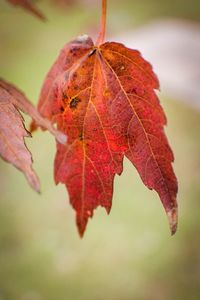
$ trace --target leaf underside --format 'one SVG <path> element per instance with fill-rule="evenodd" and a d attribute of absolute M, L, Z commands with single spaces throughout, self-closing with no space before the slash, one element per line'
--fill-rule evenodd
<path fill-rule="evenodd" d="M 40 184 L 37 176 L 34 171 L 32 167 L 32 157 L 24 142 L 24 138 L 30 136 L 30 133 L 25 129 L 24 125 L 24 121 L 15 103 L 14 95 L 8 92 L 9 85 L 1 80 L 0 81 L 0 154 L 2 158 L 13 165 L 24 173 L 28 181 L 31 186 L 35 191 L 39 192 L 40 188 Z M 19 94 L 19 93 L 12 85 L 11 88 L 12 90 Z M 20 96 L 23 97 L 23 95 Z"/>
<path fill-rule="evenodd" d="M 57 152 L 55 160 L 55 182 L 65 184 L 69 193 L 71 203 L 76 212 L 76 219 L 79 232 L 82 237 L 85 230 L 89 217 L 92 217 L 94 209 L 98 206 L 104 206 L 108 213 L 111 209 L 113 190 L 113 182 L 116 174 L 121 175 L 123 168 L 123 157 L 127 157 L 137 169 L 144 184 L 150 189 L 156 190 L 160 197 L 169 219 L 172 234 L 176 232 L 177 218 L 177 204 L 176 200 L 177 188 L 177 181 L 171 165 L 174 159 L 162 126 L 166 125 L 166 118 L 155 91 L 159 86 L 157 78 L 153 72 L 150 64 L 142 58 L 138 51 L 129 49 L 120 43 L 108 42 L 96 47 L 88 36 L 82 36 L 68 44 L 63 48 L 57 60 L 47 75 L 42 88 L 38 107 L 41 114 L 56 123 L 59 130 L 69 136 L 67 145 L 57 144 Z"/>

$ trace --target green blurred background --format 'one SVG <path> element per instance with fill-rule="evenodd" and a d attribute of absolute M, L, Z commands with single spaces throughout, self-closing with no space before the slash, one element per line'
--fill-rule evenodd
<path fill-rule="evenodd" d="M 166 217 L 157 195 L 144 187 L 134 168 L 125 159 L 122 177 L 116 177 L 112 211 L 108 217 L 103 209 L 99 208 L 90 222 L 83 240 L 79 239 L 74 220 L 74 212 L 68 202 L 68 198 L 64 185 L 55 186 L 53 179 L 53 163 L 55 152 L 55 142 L 51 134 L 38 131 L 32 139 L 26 139 L 34 158 L 34 167 L 41 180 L 42 194 L 38 195 L 31 190 L 22 174 L 6 162 L 0 161 L 0 300 L 169 300 L 200 300 L 200 126 L 200 111 L 161 94 L 161 101 L 168 117 L 167 133 L 175 155 L 174 167 L 179 181 L 179 192 L 178 197 L 180 212 L 178 233 L 174 236 L 170 236 Z M 62 0 L 37 1 L 37 5 L 48 18 L 48 22 L 42 22 L 19 8 L 12 7 L 3 0 L 0 0 L 0 76 L 15 84 L 25 92 L 32 102 L 36 104 L 43 78 L 55 59 L 60 49 L 66 42 L 80 34 L 89 33 L 95 37 L 99 22 L 100 1 L 78 1 L 72 5 L 65 6 Z M 108 33 L 116 35 L 141 26 L 153 20 L 168 17 L 186 19 L 192 22 L 200 22 L 200 1 L 173 0 L 119 1 L 109 0 Z"/>

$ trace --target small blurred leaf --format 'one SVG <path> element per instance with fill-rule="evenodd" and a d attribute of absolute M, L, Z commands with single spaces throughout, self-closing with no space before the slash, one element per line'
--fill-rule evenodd
<path fill-rule="evenodd" d="M 46 20 L 45 16 L 41 13 L 39 9 L 37 8 L 36 7 L 31 0 L 6 0 L 14 6 L 20 6 L 42 20 Z"/>

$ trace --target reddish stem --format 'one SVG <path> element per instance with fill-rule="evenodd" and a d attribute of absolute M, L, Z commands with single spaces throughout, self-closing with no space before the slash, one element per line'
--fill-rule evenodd
<path fill-rule="evenodd" d="M 102 9 L 101 22 L 99 35 L 96 42 L 96 46 L 98 46 L 104 42 L 106 27 L 106 18 L 107 4 L 107 0 L 102 0 Z"/>

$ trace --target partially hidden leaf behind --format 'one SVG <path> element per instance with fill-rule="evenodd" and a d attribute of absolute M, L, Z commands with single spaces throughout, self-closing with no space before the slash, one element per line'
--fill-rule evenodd
<path fill-rule="evenodd" d="M 35 191 L 39 192 L 40 186 L 38 178 L 32 168 L 32 157 L 24 142 L 24 138 L 30 136 L 30 133 L 26 130 L 24 126 L 24 122 L 23 118 L 20 113 L 19 110 L 23 112 L 32 117 L 35 123 L 53 134 L 59 143 L 65 144 L 67 139 L 65 135 L 54 128 L 49 120 L 45 119 L 41 116 L 33 105 L 24 94 L 24 93 L 17 88 L 11 84 L 1 79 L 0 80 L 0 154 L 4 159 L 12 164 L 24 173 L 28 181 Z"/>
<path fill-rule="evenodd" d="M 24 126 L 24 122 L 23 118 L 19 112 L 17 107 L 15 104 L 15 100 L 13 96 L 8 90 L 9 85 L 6 83 L 0 80 L 0 154 L 2 158 L 12 164 L 24 173 L 28 181 L 31 186 L 35 191 L 39 192 L 40 188 L 40 184 L 37 176 L 34 171 L 32 167 L 32 157 L 24 142 L 24 138 L 30 136 L 30 133 L 26 130 Z M 7 90 L 5 87 L 6 84 Z"/>
<path fill-rule="evenodd" d="M 55 183 L 61 182 L 65 184 L 68 190 L 71 204 L 76 211 L 76 217 L 78 229 L 81 237 L 84 233 L 89 217 L 93 216 L 93 210 L 99 205 L 105 207 L 108 213 L 111 209 L 114 177 L 122 173 L 124 155 L 128 158 L 137 169 L 144 184 L 150 189 L 156 190 L 159 195 L 168 216 L 172 234 L 176 232 L 177 220 L 177 204 L 176 200 L 177 188 L 177 181 L 171 165 L 174 158 L 163 129 L 166 122 L 166 118 L 155 91 L 159 86 L 157 78 L 153 72 L 150 64 L 144 60 L 138 51 L 127 48 L 123 45 L 115 42 L 108 42 L 96 47 L 88 36 L 82 36 L 68 44 L 62 49 L 58 58 L 47 75 L 42 88 L 38 107 L 41 114 L 56 123 L 59 129 L 69 137 L 67 145 L 57 144 L 57 152 L 55 160 Z"/>

